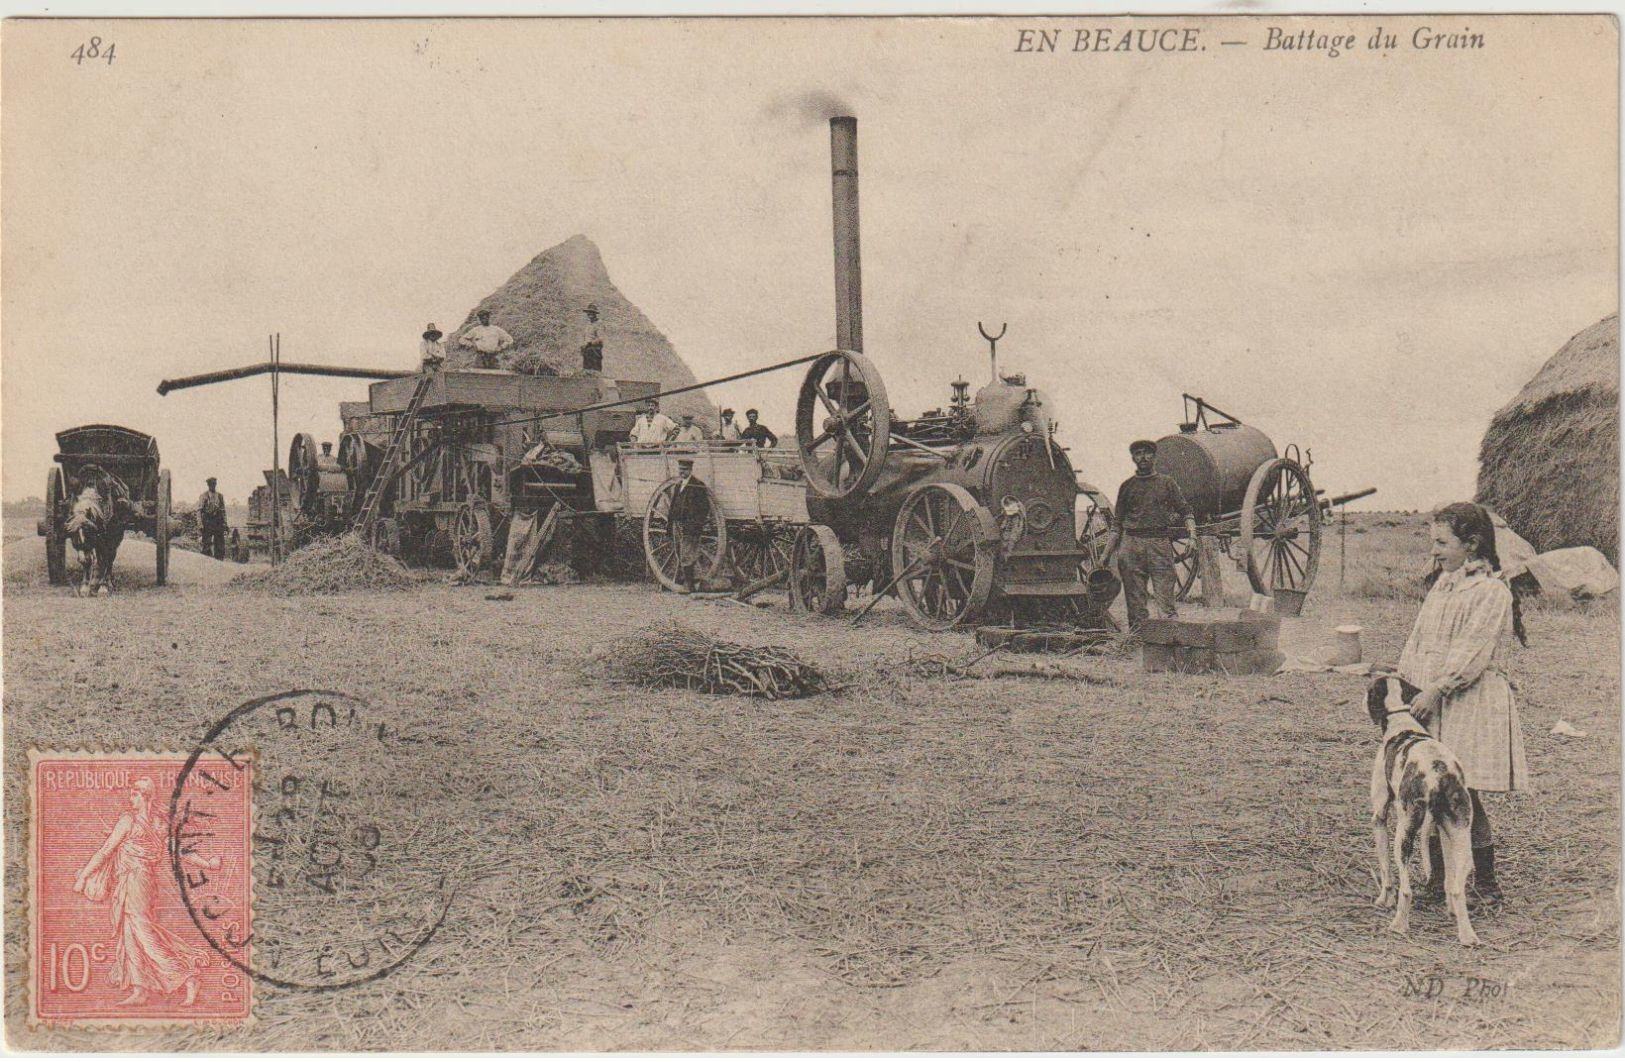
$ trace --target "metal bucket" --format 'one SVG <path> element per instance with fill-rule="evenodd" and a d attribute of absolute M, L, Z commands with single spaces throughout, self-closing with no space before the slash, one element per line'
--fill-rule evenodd
<path fill-rule="evenodd" d="M 1283 589 L 1276 589 L 1273 594 L 1277 613 L 1284 616 L 1297 617 L 1301 615 L 1302 608 L 1308 592 Z"/>
<path fill-rule="evenodd" d="M 1109 607 L 1115 600 L 1121 590 L 1121 582 L 1117 575 L 1108 569 L 1100 568 L 1089 573 L 1087 580 L 1089 602 L 1092 607 L 1102 609 Z"/>

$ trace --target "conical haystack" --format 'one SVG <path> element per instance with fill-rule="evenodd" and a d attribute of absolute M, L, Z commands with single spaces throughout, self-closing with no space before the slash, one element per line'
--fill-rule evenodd
<path fill-rule="evenodd" d="M 474 353 L 457 345 L 458 336 L 477 323 L 479 311 L 489 311 L 492 323 L 512 334 L 516 345 L 499 357 L 499 367 L 527 373 L 544 372 L 571 375 L 582 371 L 582 347 L 594 338 L 594 327 L 586 312 L 590 305 L 597 309 L 596 335 L 603 345 L 603 375 L 612 379 L 655 382 L 663 390 L 694 384 L 697 378 L 654 324 L 620 292 L 609 277 L 598 248 L 586 237 L 578 234 L 538 255 L 471 311 L 461 325 L 446 336 L 448 368 L 456 369 L 474 366 Z M 712 421 L 715 411 L 701 390 L 661 401 L 663 410 L 672 413 L 693 412 L 703 424 Z"/>
<path fill-rule="evenodd" d="M 1496 414 L 1481 444 L 1478 501 L 1496 510 L 1539 551 L 1586 544 L 1602 551 L 1611 563 L 1618 564 L 1619 449 L 1619 319 L 1616 313 L 1574 337 L 1544 365 L 1512 402 Z"/>

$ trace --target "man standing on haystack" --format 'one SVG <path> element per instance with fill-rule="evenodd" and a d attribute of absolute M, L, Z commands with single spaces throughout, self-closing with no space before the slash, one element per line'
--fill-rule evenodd
<path fill-rule="evenodd" d="M 1130 630 L 1138 628 L 1148 617 L 1147 582 L 1151 582 L 1161 619 L 1177 617 L 1174 556 L 1171 536 L 1182 521 L 1189 542 L 1196 543 L 1195 516 L 1174 478 L 1155 472 L 1157 444 L 1148 440 L 1137 440 L 1129 447 L 1137 472 L 1120 486 L 1112 531 L 1103 563 L 1109 567 L 1115 562 L 1119 568 Z"/>
<path fill-rule="evenodd" d="M 216 489 L 217 481 L 216 477 L 208 477 L 207 490 L 198 498 L 197 509 L 200 521 L 202 553 L 218 560 L 225 560 L 225 537 L 227 526 L 226 510 L 224 498 Z"/>
<path fill-rule="evenodd" d="M 491 325 L 491 312 L 482 310 L 478 314 L 479 324 L 468 328 L 459 339 L 459 346 L 475 351 L 478 367 L 484 369 L 497 369 L 497 356 L 514 346 L 514 338 L 499 326 Z"/>

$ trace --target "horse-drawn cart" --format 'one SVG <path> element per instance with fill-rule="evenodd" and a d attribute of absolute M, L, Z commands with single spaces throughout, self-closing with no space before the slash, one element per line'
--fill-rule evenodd
<path fill-rule="evenodd" d="M 94 490 L 98 526 L 81 534 L 81 559 L 89 558 L 86 568 L 87 586 L 93 563 L 97 580 L 109 578 L 113 555 L 126 530 L 137 530 L 151 537 L 156 545 L 156 583 L 166 584 L 170 545 L 171 486 L 170 473 L 161 467 L 157 442 L 153 437 L 124 427 L 100 424 L 73 428 L 57 433 L 58 450 L 46 481 L 46 512 L 37 525 L 37 534 L 45 539 L 48 578 L 51 586 L 67 583 L 66 554 L 76 503 L 92 501 L 83 495 Z M 95 550 L 98 539 L 103 549 Z"/>
<path fill-rule="evenodd" d="M 787 570 L 796 529 L 807 523 L 806 484 L 797 454 L 759 449 L 749 443 L 714 441 L 648 447 L 622 444 L 618 452 L 622 513 L 631 518 L 641 514 L 644 551 L 650 572 L 666 589 L 681 590 L 678 530 L 671 519 L 672 504 L 680 490 L 698 491 L 704 502 L 704 519 L 693 531 L 697 539 L 694 583 L 709 586 L 725 581 L 738 588 L 759 584 Z"/>

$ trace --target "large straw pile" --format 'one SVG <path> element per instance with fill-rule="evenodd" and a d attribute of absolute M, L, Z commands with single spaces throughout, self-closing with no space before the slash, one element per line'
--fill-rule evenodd
<path fill-rule="evenodd" d="M 266 570 L 242 575 L 232 581 L 232 586 L 268 592 L 278 596 L 326 595 L 363 591 L 384 591 L 410 589 L 422 581 L 395 559 L 348 535 L 319 539 L 292 553 L 282 564 Z"/>
<path fill-rule="evenodd" d="M 1478 500 L 1499 513 L 1539 551 L 1586 544 L 1602 551 L 1612 563 L 1618 565 L 1619 505 L 1619 320 L 1616 313 L 1574 337 L 1542 367 L 1512 402 L 1496 414 L 1481 444 Z"/>
<path fill-rule="evenodd" d="M 826 677 L 785 649 L 777 647 L 753 647 L 722 640 L 675 623 L 639 633 L 612 647 L 599 662 L 605 673 L 611 680 L 646 689 L 684 689 L 716 694 L 740 694 L 773 700 L 802 697 L 830 689 Z"/>
<path fill-rule="evenodd" d="M 594 336 L 585 311 L 590 304 L 598 309 L 597 337 L 603 344 L 603 374 L 611 379 L 655 382 L 665 390 L 696 383 L 696 377 L 658 328 L 613 285 L 597 247 L 586 236 L 578 235 L 539 254 L 473 309 L 459 327 L 447 334 L 448 368 L 466 368 L 473 364 L 473 352 L 457 347 L 456 338 L 465 329 L 478 323 L 478 312 L 490 311 L 493 323 L 513 335 L 515 346 L 498 357 L 502 367 L 532 374 L 543 366 L 564 376 L 581 370 L 581 347 Z M 666 400 L 667 413 L 693 412 L 701 423 L 712 423 L 715 411 L 700 390 Z"/>

